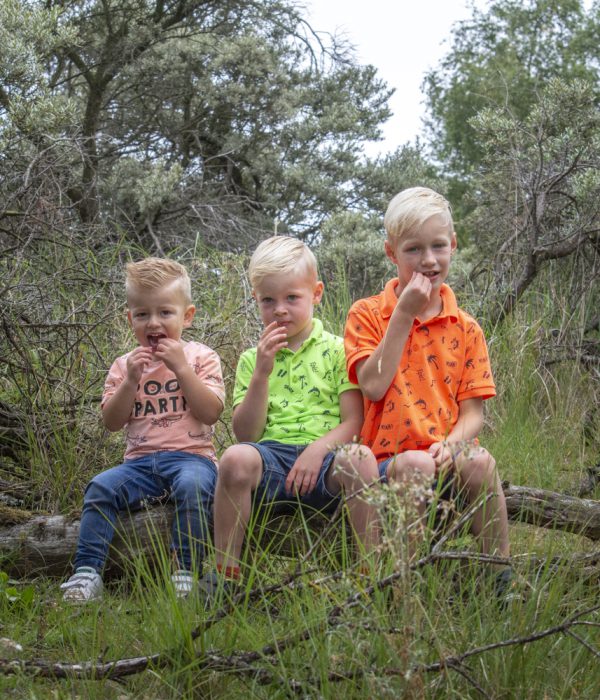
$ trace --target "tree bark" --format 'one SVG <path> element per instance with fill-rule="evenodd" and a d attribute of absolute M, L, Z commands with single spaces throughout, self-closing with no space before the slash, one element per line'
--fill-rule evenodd
<path fill-rule="evenodd" d="M 79 520 L 66 516 L 35 515 L 5 508 L 0 510 L 0 568 L 15 576 L 29 576 L 40 574 L 51 576 L 63 576 L 69 572 L 79 533 Z M 503 487 L 506 498 L 509 519 L 581 535 L 595 541 L 600 540 L 600 502 L 539 489 L 512 485 L 505 483 Z M 167 552 L 174 507 L 168 504 L 123 516 L 117 527 L 105 573 L 108 577 L 120 574 L 141 557 L 152 563 L 156 561 L 158 552 Z M 307 548 L 306 528 L 294 526 L 294 521 L 288 516 L 277 516 L 267 519 L 260 537 L 261 545 L 275 548 L 283 554 L 293 555 Z M 327 521 L 326 516 L 311 517 L 311 529 L 317 534 Z"/>
<path fill-rule="evenodd" d="M 512 485 L 504 483 L 503 488 L 506 499 L 508 515 L 510 520 L 523 522 L 543 527 L 565 531 L 581 535 L 595 541 L 600 540 L 600 501 L 586 499 L 541 489 Z"/>

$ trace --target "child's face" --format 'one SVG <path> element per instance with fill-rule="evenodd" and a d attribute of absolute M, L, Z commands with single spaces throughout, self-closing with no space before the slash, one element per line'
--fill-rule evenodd
<path fill-rule="evenodd" d="M 449 224 L 445 223 L 442 217 L 438 215 L 429 217 L 419 229 L 404 236 L 401 240 L 394 244 L 389 241 L 384 242 L 386 254 L 397 268 L 400 285 L 399 293 L 406 286 L 411 279 L 414 272 L 422 274 L 430 280 L 434 292 L 438 292 L 442 284 L 447 278 L 450 264 L 451 256 L 457 245 L 456 236 Z"/>
<path fill-rule="evenodd" d="M 160 338 L 170 338 L 176 340 L 180 340 L 183 329 L 191 325 L 195 312 L 195 307 L 187 303 L 177 281 L 164 287 L 150 290 L 133 288 L 128 292 L 128 319 L 139 345 L 156 349 Z"/>
<path fill-rule="evenodd" d="M 313 309 L 314 305 L 320 303 L 323 292 L 323 282 L 314 280 L 310 273 L 292 273 L 267 275 L 258 283 L 253 291 L 253 295 L 257 302 L 262 321 L 265 327 L 274 322 L 286 329 L 288 345 L 291 349 L 296 349 L 309 337 L 312 330 Z"/>

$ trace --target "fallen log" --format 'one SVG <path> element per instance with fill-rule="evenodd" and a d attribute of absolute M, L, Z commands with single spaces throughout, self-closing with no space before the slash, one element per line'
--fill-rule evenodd
<path fill-rule="evenodd" d="M 509 520 L 523 522 L 541 527 L 550 528 L 581 535 L 595 541 L 600 540 L 600 501 L 575 497 L 542 489 L 511 485 L 506 482 L 502 484 L 506 500 Z"/>
<path fill-rule="evenodd" d="M 27 577 L 38 574 L 50 576 L 63 576 L 68 572 L 79 534 L 79 520 L 69 516 L 28 514 L 12 509 L 0 509 L 0 568 L 15 576 Z M 540 489 L 512 485 L 504 482 L 503 489 L 505 494 L 509 519 L 581 535 L 595 541 L 600 540 L 600 502 Z M 161 547 L 167 552 L 174 507 L 167 504 L 123 516 L 117 528 L 106 570 L 106 576 L 119 574 L 141 556 L 153 561 Z M 275 547 L 281 554 L 292 555 L 306 549 L 309 540 L 314 539 L 328 521 L 327 517 L 312 515 L 309 522 L 298 516 L 280 515 L 268 519 L 262 527 L 259 540 L 262 547 Z"/>

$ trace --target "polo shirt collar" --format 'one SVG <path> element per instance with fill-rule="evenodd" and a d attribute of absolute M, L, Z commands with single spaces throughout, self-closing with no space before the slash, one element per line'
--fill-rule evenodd
<path fill-rule="evenodd" d="M 447 285 L 443 284 L 440 289 L 440 294 L 442 301 L 442 310 L 439 315 L 435 318 L 439 319 L 448 317 L 451 322 L 458 322 L 458 307 L 455 295 L 451 288 Z M 380 313 L 383 318 L 390 318 L 397 303 L 397 299 L 395 291 L 399 283 L 398 278 L 393 278 L 386 283 L 382 295 L 380 305 Z"/>
<path fill-rule="evenodd" d="M 304 341 L 303 345 L 320 338 L 323 334 L 323 325 L 321 320 L 313 317 L 313 328 L 309 337 Z"/>
<path fill-rule="evenodd" d="M 321 320 L 313 317 L 313 327 L 310 335 L 301 345 L 295 352 L 287 348 L 283 348 L 281 351 L 296 355 L 302 351 L 302 350 L 318 340 L 322 337 L 324 329 L 323 330 L 323 325 Z"/>

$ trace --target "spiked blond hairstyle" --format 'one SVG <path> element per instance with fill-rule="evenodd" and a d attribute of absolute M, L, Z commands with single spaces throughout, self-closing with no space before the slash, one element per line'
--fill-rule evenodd
<path fill-rule="evenodd" d="M 127 296 L 133 288 L 140 289 L 155 289 L 170 285 L 176 281 L 182 293 L 186 304 L 191 304 L 191 282 L 186 268 L 178 262 L 161 258 L 149 257 L 136 262 L 131 262 L 126 265 L 126 290 Z"/>

